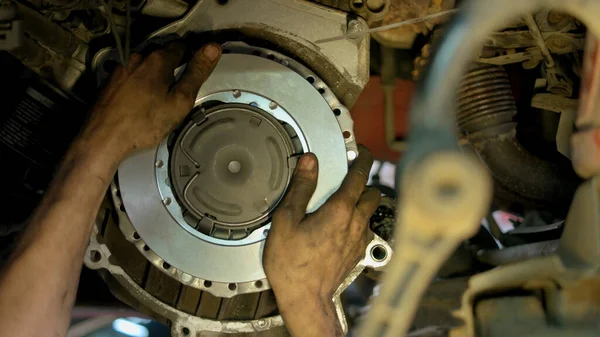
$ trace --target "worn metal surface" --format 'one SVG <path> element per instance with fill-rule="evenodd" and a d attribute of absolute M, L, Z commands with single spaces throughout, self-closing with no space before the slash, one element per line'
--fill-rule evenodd
<path fill-rule="evenodd" d="M 26 34 L 22 46 L 10 52 L 42 77 L 54 83 L 62 90 L 71 91 L 75 83 L 82 75 L 85 70 L 85 63 L 88 46 L 72 34 L 31 8 L 23 5 L 18 5 L 18 11 L 23 18 L 22 27 Z"/>
<path fill-rule="evenodd" d="M 341 10 L 345 12 L 352 12 L 366 20 L 369 23 L 376 22 L 382 20 L 388 11 L 392 0 L 310 0 L 325 6 Z"/>
<path fill-rule="evenodd" d="M 532 97 L 531 106 L 535 108 L 551 111 L 559 113 L 568 112 L 576 112 L 580 102 L 576 99 L 569 98 L 559 95 L 548 93 L 540 93 L 536 94 Z"/>
<path fill-rule="evenodd" d="M 226 240 L 207 235 L 191 228 L 183 218 L 182 211 L 170 186 L 168 167 L 169 153 L 166 139 L 161 145 L 154 149 L 139 153 L 124 161 L 119 168 L 119 191 L 124 205 L 123 216 L 130 220 L 132 226 L 120 226 L 124 233 L 148 259 L 162 271 L 189 286 L 207 291 L 216 296 L 231 297 L 237 294 L 260 291 L 269 288 L 262 266 L 262 249 L 270 224 L 268 223 L 241 240 Z M 238 43 L 230 43 L 222 47 L 230 52 L 224 55 L 216 69 L 198 94 L 196 106 L 208 101 L 217 101 L 242 104 L 251 104 L 290 126 L 296 134 L 304 152 L 313 152 L 319 159 L 319 183 L 308 207 L 309 212 L 314 211 L 338 188 L 347 171 L 350 155 L 358 153 L 352 131 L 352 121 L 347 110 L 316 75 L 295 61 L 275 52 Z M 158 161 L 164 165 L 155 165 Z"/>
<path fill-rule="evenodd" d="M 551 53 L 560 54 L 564 54 L 574 52 L 578 50 L 582 50 L 585 44 L 585 39 L 584 34 L 578 33 L 555 32 L 541 32 L 542 37 L 545 44 Z M 528 48 L 536 46 L 535 39 L 530 31 L 519 31 L 509 30 L 507 31 L 495 32 L 489 35 L 488 39 L 485 41 L 484 46 L 509 49 L 518 48 Z"/>
<path fill-rule="evenodd" d="M 329 85 L 336 96 L 348 107 L 352 106 L 368 80 L 369 68 L 369 37 L 365 36 L 355 40 L 347 40 L 324 44 L 317 46 L 312 42 L 335 35 L 346 34 L 348 19 L 347 13 L 327 8 L 314 3 L 298 0 L 242 0 L 230 1 L 224 6 L 213 0 L 201 0 L 181 19 L 155 32 L 150 36 L 163 36 L 174 34 L 181 36 L 191 33 L 230 31 L 237 31 L 250 38 L 268 42 L 286 54 L 291 55 L 316 73 Z M 356 20 L 366 29 L 366 22 L 360 18 Z"/>
<path fill-rule="evenodd" d="M 273 315 L 255 319 L 235 319 L 235 317 L 222 317 L 214 316 L 210 318 L 202 317 L 202 311 L 190 314 L 181 303 L 169 302 L 170 297 L 159 298 L 155 297 L 171 288 L 160 282 L 154 285 L 159 286 L 151 293 L 149 287 L 143 288 L 131 275 L 132 269 L 126 269 L 118 263 L 106 242 L 100 232 L 101 223 L 96 223 L 90 238 L 84 259 L 85 265 L 91 269 L 105 271 L 111 274 L 121 287 L 125 288 L 130 304 L 133 300 L 138 308 L 148 308 L 152 314 L 170 322 L 172 336 L 176 337 L 199 336 L 207 336 L 211 333 L 225 334 L 258 333 L 266 332 L 283 327 L 283 321 L 280 315 Z M 367 267 L 380 272 L 390 260 L 392 256 L 392 251 L 385 241 L 375 236 L 365 250 L 365 257 L 358 262 L 356 266 L 336 291 L 332 299 L 336 308 L 336 312 L 344 330 L 347 331 L 347 326 L 340 298 L 341 294 L 356 277 Z M 375 258 L 380 255 L 373 255 L 373 249 L 383 249 L 385 253 L 385 258 Z M 213 309 L 219 310 L 219 302 L 213 304 Z M 237 305 L 245 305 L 240 301 Z M 262 310 L 259 303 L 258 311 Z M 174 294 L 178 294 L 178 287 Z M 179 295 L 181 299 L 185 295 Z M 163 288 L 162 292 L 158 288 Z M 204 309 L 204 314 L 208 313 Z M 200 299 L 196 298 L 196 302 Z"/>
<path fill-rule="evenodd" d="M 551 93 L 561 95 L 567 97 L 571 97 L 573 93 L 574 89 L 574 84 L 572 79 L 567 71 L 565 71 L 566 65 L 562 65 L 561 62 L 555 62 L 555 66 L 551 67 L 546 66 L 547 90 Z"/>
<path fill-rule="evenodd" d="M 180 0 L 147 0 L 141 9 L 142 14 L 156 17 L 165 18 L 176 18 L 182 16 L 187 11 L 188 7 L 188 3 L 184 1 Z"/>
<path fill-rule="evenodd" d="M 454 8 L 455 0 L 391 0 L 390 9 L 381 22 L 376 23 L 374 26 L 383 26 L 402 21 L 421 17 Z M 446 18 L 444 17 L 436 19 L 404 26 L 372 34 L 373 38 L 383 45 L 395 48 L 410 49 L 419 34 L 425 34 L 431 30 L 435 25 L 445 22 Z"/>

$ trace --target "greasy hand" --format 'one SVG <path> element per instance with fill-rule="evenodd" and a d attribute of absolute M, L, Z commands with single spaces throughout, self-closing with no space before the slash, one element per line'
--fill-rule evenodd
<path fill-rule="evenodd" d="M 275 212 L 263 256 L 263 264 L 268 279 L 275 293 L 279 308 L 287 325 L 290 317 L 286 317 L 286 309 L 306 305 L 306 301 L 318 300 L 326 306 L 331 304 L 333 294 L 348 274 L 365 254 L 365 249 L 370 239 L 368 221 L 378 206 L 381 193 L 376 189 L 365 188 L 373 160 L 370 152 L 361 146 L 359 156 L 353 164 L 338 191 L 322 206 L 314 213 L 306 215 L 305 210 L 317 184 L 318 173 L 316 156 L 310 154 L 304 155 L 299 162 L 287 194 Z M 332 316 L 328 319 L 338 319 Z"/>
<path fill-rule="evenodd" d="M 180 65 L 185 49 L 181 42 L 172 42 L 163 49 L 155 51 L 144 59 L 140 54 L 130 55 L 129 66 L 125 69 L 120 67 L 114 72 L 108 85 L 97 101 L 87 125 L 82 135 L 83 139 L 103 144 L 111 156 L 116 155 L 118 160 L 122 159 L 134 150 L 150 147 L 159 143 L 175 128 L 192 109 L 197 93 L 216 65 L 221 54 L 220 45 L 208 44 L 194 54 L 181 78 L 174 84 L 174 70 Z"/>

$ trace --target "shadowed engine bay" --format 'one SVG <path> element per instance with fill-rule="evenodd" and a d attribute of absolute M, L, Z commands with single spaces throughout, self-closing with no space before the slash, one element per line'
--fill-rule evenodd
<path fill-rule="evenodd" d="M 597 291 L 594 268 L 597 249 L 578 248 L 598 246 L 597 189 L 587 173 L 573 169 L 582 158 L 571 142 L 579 130 L 589 130 L 577 122 L 580 92 L 585 89 L 586 63 L 595 41 L 584 24 L 569 13 L 579 10 L 579 0 L 564 12 L 556 0 L 517 7 L 494 25 L 466 19 L 498 1 L 410 0 L 109 0 L 26 0 L 0 3 L 0 66 L 3 106 L 0 116 L 0 147 L 6 186 L 6 213 L 0 221 L 0 261 L 6 260 L 72 139 L 76 136 L 95 97 L 117 65 L 126 62 L 131 51 L 145 54 L 176 39 L 184 39 L 189 55 L 207 40 L 221 43 L 224 56 L 198 94 L 193 108 L 182 124 L 155 148 L 139 152 L 122 162 L 99 211 L 87 251 L 76 308 L 118 308 L 122 305 L 105 295 L 92 295 L 106 285 L 114 296 L 137 311 L 169 326 L 172 336 L 218 336 L 222 335 L 287 336 L 262 265 L 262 254 L 273 211 L 285 193 L 301 154 L 311 152 L 319 159 L 319 183 L 306 212 L 314 212 L 339 186 L 363 143 L 372 150 L 380 166 L 371 172 L 371 181 L 385 196 L 369 225 L 375 235 L 362 259 L 333 296 L 338 318 L 347 332 L 363 336 L 382 335 L 443 336 L 452 329 L 465 336 L 521 335 L 532 325 L 539 334 L 561 327 L 566 335 L 580 324 L 593 335 L 600 301 L 575 299 L 579 291 Z M 456 38 L 462 31 L 477 36 L 476 52 L 458 49 L 469 40 Z M 385 165 L 392 166 L 391 183 L 382 183 Z M 179 76 L 187 65 L 183 62 L 174 75 Z M 443 84 L 460 83 L 449 90 Z"/>

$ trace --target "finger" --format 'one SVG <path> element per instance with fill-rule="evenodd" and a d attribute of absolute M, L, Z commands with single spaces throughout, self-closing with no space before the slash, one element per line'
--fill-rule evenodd
<path fill-rule="evenodd" d="M 157 76 L 160 83 L 168 86 L 173 82 L 174 72 L 180 63 L 185 51 L 185 47 L 183 43 L 179 41 L 175 41 L 166 45 L 166 47 L 155 51 L 150 54 L 144 62 L 156 76 Z"/>
<path fill-rule="evenodd" d="M 373 157 L 370 151 L 363 146 L 359 146 L 359 155 L 353 163 L 340 188 L 333 197 L 345 204 L 353 206 L 356 205 L 364 190 L 369 177 L 371 167 L 373 163 Z"/>
<path fill-rule="evenodd" d="M 142 55 L 138 53 L 134 53 L 129 56 L 129 62 L 127 68 L 127 72 L 130 73 L 134 72 L 138 67 L 141 63 L 143 59 Z"/>
<path fill-rule="evenodd" d="M 105 88 L 99 97 L 98 96 L 97 102 L 101 102 L 105 99 L 112 96 L 112 95 L 120 90 L 122 84 L 128 77 L 137 67 L 141 63 L 142 57 L 141 55 L 136 53 L 131 55 L 129 64 L 127 68 L 123 68 L 122 65 L 117 66 L 110 76 L 110 80 Z"/>
<path fill-rule="evenodd" d="M 371 217 L 377 209 L 379 205 L 381 198 L 381 192 L 376 188 L 370 188 L 366 189 L 362 194 L 359 199 L 357 203 L 354 215 L 358 221 L 364 223 L 368 223 Z"/>
<path fill-rule="evenodd" d="M 304 218 L 308 204 L 316 188 L 318 179 L 318 162 L 314 154 L 308 153 L 301 157 L 296 168 L 286 195 L 278 207 L 274 215 L 274 224 L 278 218 L 297 224 Z"/>
<path fill-rule="evenodd" d="M 368 229 L 368 225 L 371 217 L 379 205 L 381 194 L 379 190 L 375 188 L 367 188 L 362 194 L 359 199 L 354 210 L 350 227 L 350 235 L 359 236 L 365 236 Z"/>
<path fill-rule="evenodd" d="M 181 78 L 175 85 L 172 90 L 175 95 L 183 97 L 186 100 L 194 100 L 201 86 L 207 79 L 214 69 L 221 55 L 221 47 L 216 44 L 207 44 L 202 49 L 195 53 L 191 60 L 188 64 Z"/>

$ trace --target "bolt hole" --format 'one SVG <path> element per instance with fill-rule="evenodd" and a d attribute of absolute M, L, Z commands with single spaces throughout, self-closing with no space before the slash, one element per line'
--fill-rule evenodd
<path fill-rule="evenodd" d="M 252 52 L 252 55 L 259 56 L 261 55 L 261 52 L 257 50 L 256 50 Z"/>
<path fill-rule="evenodd" d="M 119 207 L 120 211 L 125 212 L 125 207 L 123 203 L 121 203 Z"/>
<path fill-rule="evenodd" d="M 339 108 L 335 108 L 333 111 L 334 115 L 336 116 L 340 116 L 341 114 L 341 110 Z"/>
<path fill-rule="evenodd" d="M 222 53 L 224 54 L 228 54 L 231 53 L 231 50 L 229 49 L 223 49 Z"/>
<path fill-rule="evenodd" d="M 325 93 L 325 89 L 323 88 L 318 88 L 318 92 L 321 94 L 324 94 Z"/>
<path fill-rule="evenodd" d="M 345 139 L 349 139 L 351 137 L 351 133 L 349 131 L 345 131 L 343 132 L 343 136 Z"/>
<path fill-rule="evenodd" d="M 315 80 L 316 79 L 312 76 L 309 76 L 306 78 L 309 83 L 314 84 Z"/>
<path fill-rule="evenodd" d="M 380 262 L 386 259 L 387 255 L 387 251 L 386 250 L 383 246 L 379 245 L 375 245 L 371 250 L 371 255 L 374 260 Z"/>
<path fill-rule="evenodd" d="M 262 288 L 263 286 L 262 280 L 261 282 L 260 280 L 255 282 L 255 287 L 258 288 Z"/>
<path fill-rule="evenodd" d="M 355 8 L 361 8 L 363 6 L 364 2 L 364 0 L 354 0 L 353 3 L 352 3 Z"/>
<path fill-rule="evenodd" d="M 162 267 L 166 270 L 170 269 L 171 265 L 166 262 L 163 262 Z"/>
<path fill-rule="evenodd" d="M 139 234 L 136 232 L 134 232 L 133 235 L 133 239 L 135 240 L 139 240 L 140 238 Z"/>
<path fill-rule="evenodd" d="M 182 330 L 182 334 L 185 336 L 189 336 L 190 332 L 190 331 L 187 327 L 183 327 Z"/>
<path fill-rule="evenodd" d="M 206 279 L 203 283 L 204 287 L 209 288 L 212 286 L 212 282 L 207 280 Z"/>
<path fill-rule="evenodd" d="M 237 285 L 234 283 L 229 283 L 230 284 L 228 286 L 229 290 L 233 291 L 237 289 Z"/>
<path fill-rule="evenodd" d="M 148 251 L 151 249 L 146 245 L 144 245 L 143 248 L 143 250 L 147 252 Z"/>
<path fill-rule="evenodd" d="M 116 69 L 119 64 L 116 60 L 108 60 L 102 64 L 102 67 L 104 71 L 110 74 L 111 73 Z"/>
<path fill-rule="evenodd" d="M 439 184 L 437 188 L 437 193 L 440 199 L 454 199 L 460 192 L 460 188 L 456 183 L 452 182 L 446 182 Z"/>
<path fill-rule="evenodd" d="M 100 252 L 96 250 L 92 250 L 91 252 L 90 250 L 90 259 L 93 263 L 97 263 L 101 261 L 102 257 L 101 253 Z"/>
<path fill-rule="evenodd" d="M 268 54 L 267 57 L 269 60 L 274 60 L 275 58 L 276 57 L 272 54 Z"/>
<path fill-rule="evenodd" d="M 216 0 L 218 4 L 224 6 L 228 4 L 229 0 Z"/>

